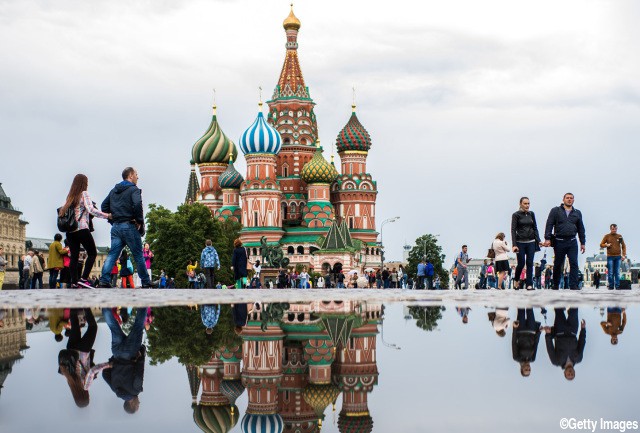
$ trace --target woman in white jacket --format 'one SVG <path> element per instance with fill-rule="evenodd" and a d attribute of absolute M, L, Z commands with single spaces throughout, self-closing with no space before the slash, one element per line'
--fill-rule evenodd
<path fill-rule="evenodd" d="M 498 275 L 498 283 L 497 288 L 505 290 L 502 285 L 507 273 L 509 269 L 508 253 L 510 250 L 507 243 L 505 239 L 505 234 L 501 232 L 496 235 L 496 236 L 493 242 L 492 247 L 495 253 L 495 270 Z"/>

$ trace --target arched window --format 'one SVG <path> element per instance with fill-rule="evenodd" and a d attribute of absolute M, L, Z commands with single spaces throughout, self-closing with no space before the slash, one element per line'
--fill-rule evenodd
<path fill-rule="evenodd" d="M 281 209 L 282 217 L 283 219 L 287 219 L 287 207 L 286 203 L 283 202 L 281 205 Z"/>
<path fill-rule="evenodd" d="M 297 252 L 297 254 L 304 254 L 304 247 L 302 246 L 298 246 L 296 250 Z"/>
<path fill-rule="evenodd" d="M 297 212 L 297 208 L 295 203 L 291 203 L 290 208 L 290 213 L 292 214 L 296 214 Z"/>
<path fill-rule="evenodd" d="M 257 256 L 257 248 L 254 247 L 252 251 L 253 255 L 256 256 Z"/>
<path fill-rule="evenodd" d="M 287 254 L 291 255 L 294 254 L 294 248 L 293 246 L 289 246 L 287 249 Z"/>
<path fill-rule="evenodd" d="M 288 177 L 289 173 L 288 168 L 288 166 L 283 166 L 282 169 L 282 176 L 284 177 Z"/>

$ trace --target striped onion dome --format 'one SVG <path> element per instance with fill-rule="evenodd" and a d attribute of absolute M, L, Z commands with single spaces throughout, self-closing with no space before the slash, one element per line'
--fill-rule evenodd
<path fill-rule="evenodd" d="M 192 161 L 197 164 L 210 163 L 224 163 L 228 162 L 230 153 L 234 158 L 237 158 L 238 152 L 235 145 L 222 131 L 217 120 L 217 107 L 214 105 L 212 120 L 207 130 L 202 137 L 198 139 L 192 148 Z"/>
<path fill-rule="evenodd" d="M 237 423 L 238 419 L 238 412 L 237 407 L 228 405 L 222 406 L 195 405 L 193 409 L 193 413 L 194 421 L 201 430 L 206 433 L 226 433 L 231 431 Z"/>
<path fill-rule="evenodd" d="M 221 391 L 227 398 L 232 405 L 234 405 L 236 401 L 244 392 L 245 388 L 240 379 L 234 380 L 223 380 L 220 386 Z"/>
<path fill-rule="evenodd" d="M 267 123 L 262 111 L 262 103 L 259 103 L 260 109 L 257 118 L 248 129 L 244 132 L 240 138 L 240 147 L 245 155 L 257 153 L 268 153 L 277 154 L 280 150 L 282 146 L 282 139 L 277 130 Z"/>
<path fill-rule="evenodd" d="M 282 417 L 278 414 L 251 414 L 247 413 L 243 418 L 241 424 L 241 431 L 244 433 L 282 433 L 284 428 L 284 423 Z"/>
<path fill-rule="evenodd" d="M 318 183 L 332 183 L 337 178 L 338 174 L 334 165 L 326 161 L 322 154 L 322 149 L 317 141 L 316 143 L 317 149 L 311 160 L 306 164 L 304 166 L 301 173 L 301 177 L 307 184 Z"/>
<path fill-rule="evenodd" d="M 218 180 L 220 188 L 239 189 L 244 180 L 242 176 L 235 168 L 233 164 L 233 157 L 229 157 L 229 163 L 225 171 L 220 175 Z"/>
<path fill-rule="evenodd" d="M 369 134 L 357 118 L 355 109 L 355 105 L 352 105 L 352 114 L 347 124 L 338 135 L 336 142 L 338 152 L 353 150 L 360 151 L 368 151 L 371 146 L 371 138 Z"/>

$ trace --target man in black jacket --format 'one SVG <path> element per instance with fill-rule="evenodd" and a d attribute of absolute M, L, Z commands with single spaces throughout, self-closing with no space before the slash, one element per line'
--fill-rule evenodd
<path fill-rule="evenodd" d="M 147 307 L 137 308 L 135 321 L 129 335 L 125 335 L 119 324 L 116 320 L 110 308 L 103 308 L 103 316 L 111 331 L 112 341 L 111 347 L 113 356 L 109 360 L 108 364 L 102 371 L 102 376 L 115 394 L 124 401 L 123 408 L 128 413 L 136 413 L 139 407 L 139 393 L 143 391 L 144 367 L 146 350 L 142 342 L 147 312 Z"/>
<path fill-rule="evenodd" d="M 109 221 L 112 225 L 111 232 L 111 247 L 103 266 L 99 287 L 110 287 L 110 273 L 125 246 L 129 247 L 139 275 L 143 288 L 152 287 L 152 283 L 146 269 L 146 265 L 143 253 L 141 236 L 144 235 L 144 218 L 141 194 L 141 190 L 137 187 L 138 177 L 137 171 L 131 167 L 126 167 L 122 173 L 123 181 L 115 185 L 101 205 L 102 212 L 109 213 L 113 216 Z"/>
<path fill-rule="evenodd" d="M 553 289 L 557 290 L 563 273 L 565 257 L 569 260 L 570 269 L 569 286 L 571 290 L 579 290 L 578 274 L 579 270 L 578 259 L 578 246 L 575 239 L 577 234 L 580 242 L 580 249 L 581 253 L 585 253 L 585 245 L 586 241 L 585 230 L 581 212 L 573 207 L 574 201 L 574 197 L 572 193 L 566 193 L 563 198 L 563 203 L 558 207 L 554 207 L 550 212 L 546 223 L 545 234 L 545 241 L 544 246 L 551 246 L 551 241 L 553 237 L 554 254 L 553 279 Z"/>
<path fill-rule="evenodd" d="M 565 378 L 570 381 L 575 378 L 575 365 L 582 361 L 584 350 L 586 343 L 586 324 L 583 318 L 580 324 L 580 332 L 578 337 L 578 325 L 579 321 L 577 308 L 570 308 L 567 316 L 564 308 L 556 308 L 555 312 L 554 327 L 544 327 L 546 346 L 549 357 L 552 364 L 563 369 Z"/>

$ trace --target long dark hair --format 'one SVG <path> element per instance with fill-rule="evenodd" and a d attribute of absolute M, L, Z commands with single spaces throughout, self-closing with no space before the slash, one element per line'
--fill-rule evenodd
<path fill-rule="evenodd" d="M 59 216 L 64 216 L 67 210 L 72 207 L 74 208 L 79 204 L 82 192 L 86 191 L 88 186 L 88 179 L 86 175 L 82 174 L 77 174 L 74 178 L 69 191 L 65 204 L 61 207 L 59 212 Z"/>

